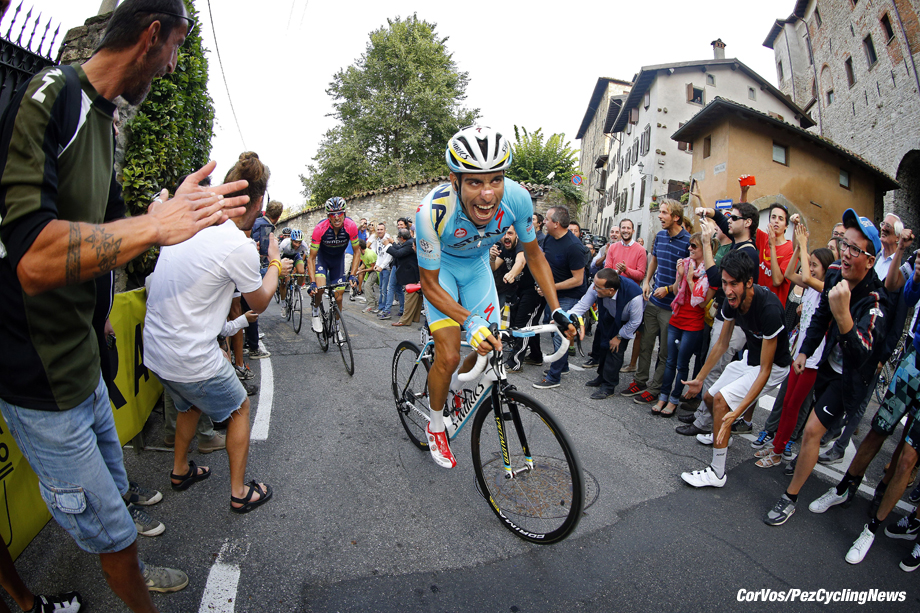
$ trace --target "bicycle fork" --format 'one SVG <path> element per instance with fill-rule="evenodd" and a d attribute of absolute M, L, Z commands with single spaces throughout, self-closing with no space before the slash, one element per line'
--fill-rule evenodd
<path fill-rule="evenodd" d="M 492 400 L 494 417 L 501 450 L 506 479 L 511 479 L 523 472 L 533 470 L 534 466 L 518 408 L 514 403 L 509 401 L 507 408 L 521 444 L 524 460 L 526 467 L 516 471 L 512 468 L 510 451 L 508 447 L 508 439 L 505 428 L 505 420 L 501 401 L 501 395 L 496 385 L 493 385 Z"/>

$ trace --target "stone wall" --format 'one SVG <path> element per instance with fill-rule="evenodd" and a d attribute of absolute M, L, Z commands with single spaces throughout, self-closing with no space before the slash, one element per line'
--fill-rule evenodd
<path fill-rule="evenodd" d="M 823 136 L 865 158 L 891 176 L 904 183 L 905 162 L 920 149 L 920 93 L 915 71 L 920 62 L 920 19 L 917 0 L 866 0 L 855 4 L 850 0 L 822 0 L 820 4 L 811 1 L 805 11 L 803 21 L 796 23 L 795 36 L 810 37 L 815 67 L 809 65 L 807 56 L 801 59 L 795 74 L 810 72 L 817 75 L 816 91 L 819 102 L 810 110 Z M 908 181 L 910 189 L 889 192 L 876 212 L 876 221 L 880 221 L 883 210 L 900 214 L 907 227 L 917 228 L 920 221 L 920 196 L 914 181 Z M 813 75 L 807 88 L 796 87 L 795 102 L 803 106 L 811 99 Z M 877 61 L 869 66 L 864 41 L 871 35 Z M 774 48 L 777 60 L 785 56 L 785 42 L 782 35 L 777 38 Z M 894 34 L 889 40 L 881 21 L 886 15 Z M 854 83 L 849 82 L 846 66 L 849 59 Z M 783 83 L 780 88 L 787 94 L 793 94 L 789 84 Z M 815 14 L 816 6 L 820 10 L 821 25 Z"/>
<path fill-rule="evenodd" d="M 381 220 L 386 223 L 388 231 L 395 227 L 396 220 L 401 217 L 414 218 L 416 210 L 426 195 L 438 185 L 447 182 L 447 176 L 440 176 L 408 184 L 393 186 L 359 194 L 348 199 L 348 215 L 357 222 L 361 218 L 367 218 L 370 226 Z M 278 228 L 288 227 L 309 233 L 326 215 L 322 208 L 287 216 L 283 215 Z M 525 186 L 534 198 L 535 210 L 543 215 L 551 205 L 559 203 L 560 195 L 556 190 L 545 186 Z"/>

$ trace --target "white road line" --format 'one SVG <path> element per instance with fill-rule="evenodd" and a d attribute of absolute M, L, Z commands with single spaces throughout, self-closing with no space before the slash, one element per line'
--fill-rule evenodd
<path fill-rule="evenodd" d="M 251 430 L 250 441 L 263 441 L 267 440 L 270 422 L 273 400 L 273 371 L 270 358 L 266 358 L 260 362 L 261 379 L 258 406 Z M 258 348 L 262 351 L 266 350 L 262 341 L 260 339 Z"/>
<path fill-rule="evenodd" d="M 230 548 L 229 542 L 225 542 L 216 560 L 209 573 L 199 609 L 199 613 L 233 613 L 235 609 L 235 602 L 240 574 L 240 567 L 236 564 L 231 564 L 223 561 Z"/>

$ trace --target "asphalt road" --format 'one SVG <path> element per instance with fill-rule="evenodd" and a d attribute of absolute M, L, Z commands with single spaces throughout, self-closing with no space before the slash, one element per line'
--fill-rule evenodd
<path fill-rule="evenodd" d="M 548 406 L 564 425 L 577 448 L 591 485 L 591 503 L 574 534 L 561 544 L 543 546 L 524 543 L 501 526 L 477 491 L 470 459 L 468 429 L 452 444 L 459 466 L 448 472 L 410 445 L 396 415 L 390 387 L 390 359 L 399 340 L 419 338 L 417 328 L 395 328 L 359 311 L 359 303 L 345 303 L 357 373 L 349 378 L 337 353 L 322 353 L 306 319 L 297 336 L 273 303 L 260 320 L 270 358 L 273 399 L 267 440 L 252 444 L 247 477 L 266 481 L 276 489 L 273 501 L 247 515 L 230 514 L 228 469 L 225 452 L 191 455 L 198 463 L 213 467 L 213 477 L 181 493 L 168 488 L 171 453 L 124 450 L 130 479 L 161 490 L 165 500 L 148 510 L 167 525 L 164 535 L 139 539 L 140 554 L 147 563 L 178 567 L 190 574 L 190 586 L 178 593 L 153 596 L 160 611 L 313 612 L 474 612 L 779 610 L 852 610 L 855 603 L 738 602 L 739 590 L 878 590 L 906 592 L 904 602 L 863 604 L 858 610 L 915 611 L 920 607 L 920 574 L 904 573 L 897 564 L 914 544 L 880 536 L 864 562 L 852 567 L 843 558 L 865 522 L 868 499 L 861 496 L 849 510 L 835 508 L 823 515 L 810 514 L 806 505 L 838 480 L 832 475 L 814 475 L 801 493 L 798 512 L 783 527 L 769 528 L 760 519 L 789 482 L 779 469 L 756 469 L 747 439 L 736 440 L 728 455 L 728 483 L 723 489 L 696 490 L 683 484 L 678 474 L 707 466 L 712 450 L 673 432 L 678 420 L 649 416 L 648 409 L 620 396 L 592 402 L 584 384 L 594 373 L 573 371 L 556 390 L 533 390 L 540 368 L 531 366 L 511 378 L 516 385 Z M 127 611 L 105 584 L 96 558 L 85 553 L 52 521 L 18 559 L 17 568 L 35 592 L 80 590 L 90 611 Z M 254 398 L 253 416 L 265 409 L 264 360 L 251 362 L 262 391 Z M 148 445 L 160 445 L 163 416 L 155 411 L 144 432 Z M 867 479 L 873 486 L 890 454 L 890 444 L 870 468 Z M 762 409 L 755 418 L 755 430 L 767 416 Z"/>

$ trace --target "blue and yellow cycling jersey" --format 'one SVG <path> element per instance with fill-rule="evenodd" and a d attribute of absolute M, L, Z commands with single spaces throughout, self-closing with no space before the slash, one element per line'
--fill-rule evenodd
<path fill-rule="evenodd" d="M 440 185 L 426 196 L 416 213 L 416 243 L 419 266 L 427 270 L 441 269 L 441 253 L 460 258 L 478 258 L 500 239 L 512 224 L 523 244 L 536 240 L 532 222 L 533 206 L 529 192 L 517 183 L 505 177 L 503 198 L 494 217 L 485 227 L 479 228 L 466 216 L 451 184 Z"/>

